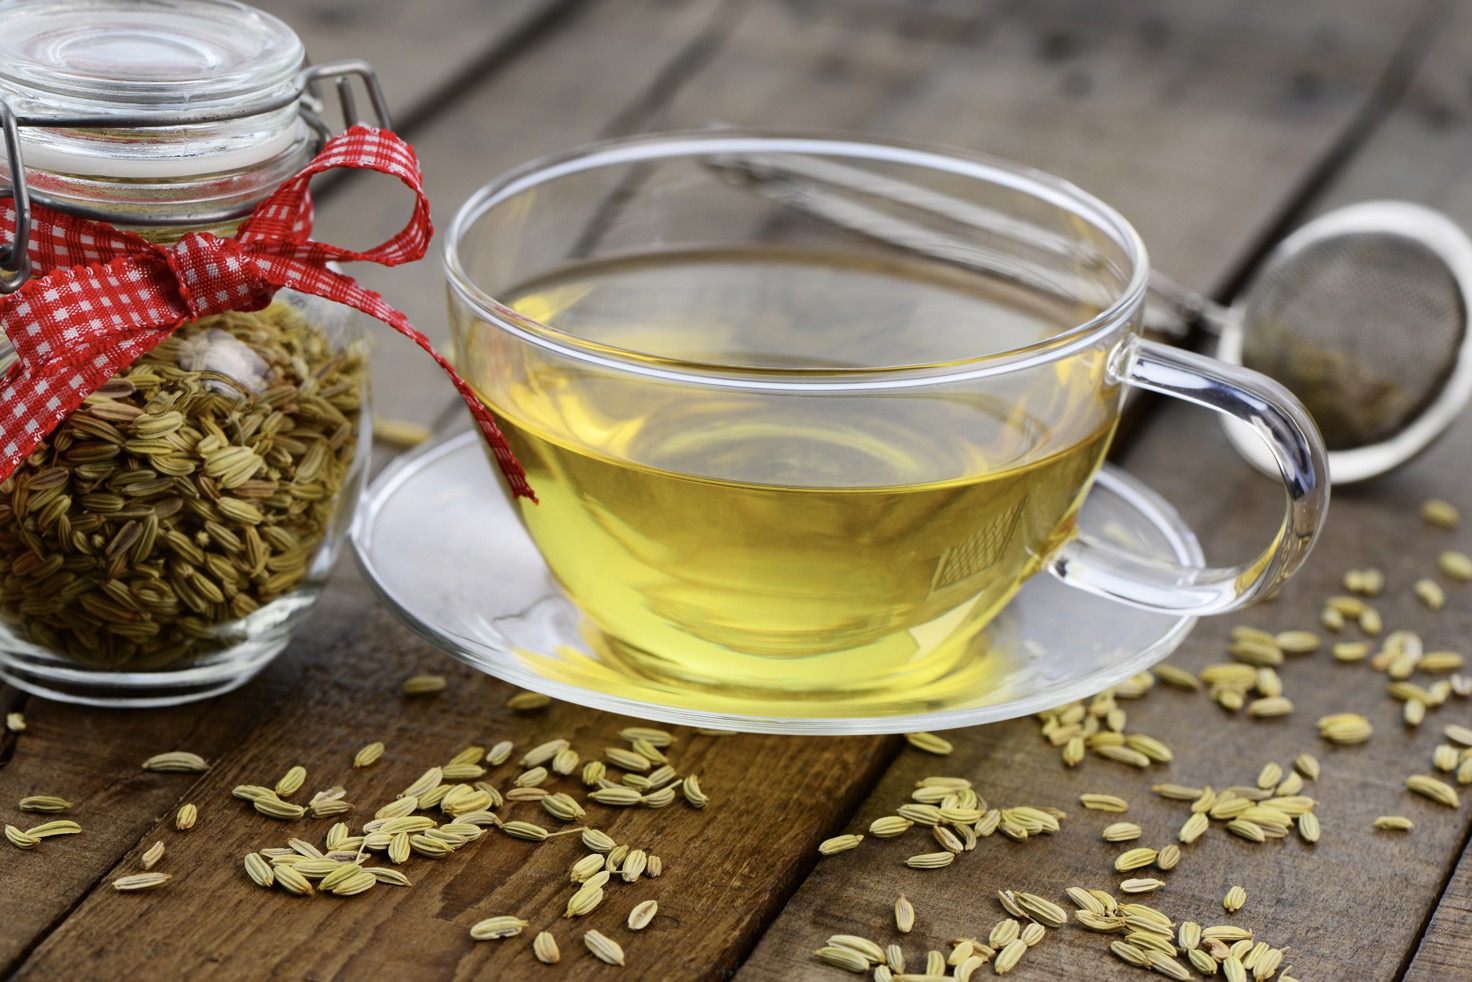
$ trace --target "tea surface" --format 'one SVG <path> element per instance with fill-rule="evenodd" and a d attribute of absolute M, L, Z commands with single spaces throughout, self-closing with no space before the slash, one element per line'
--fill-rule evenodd
<path fill-rule="evenodd" d="M 1097 358 L 1075 358 L 976 389 L 959 386 L 802 396 L 693 386 L 513 359 L 492 372 L 473 345 L 483 328 L 469 330 L 471 376 L 494 411 L 542 502 L 520 511 L 550 568 L 596 626 L 591 643 L 644 673 L 749 686 L 829 691 L 906 680 L 917 683 L 953 669 L 977 632 L 1070 532 L 1072 517 L 1106 448 L 1113 421 L 1099 394 Z M 1021 347 L 1055 334 L 1073 320 L 1003 294 L 985 295 L 895 269 L 829 265 L 801 255 L 762 259 L 724 253 L 634 264 L 588 266 L 527 289 L 511 301 L 518 312 L 602 345 L 719 365 L 763 368 L 885 366 L 961 359 L 968 337 L 970 354 Z"/>

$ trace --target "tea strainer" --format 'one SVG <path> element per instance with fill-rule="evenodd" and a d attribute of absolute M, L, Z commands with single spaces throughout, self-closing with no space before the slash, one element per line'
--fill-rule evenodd
<path fill-rule="evenodd" d="M 1320 427 L 1328 447 L 1330 480 L 1345 485 L 1389 472 L 1425 449 L 1455 421 L 1472 397 L 1472 346 L 1467 335 L 1472 301 L 1472 240 L 1442 213 L 1403 201 L 1371 201 L 1336 209 L 1308 223 L 1277 245 L 1231 307 L 1223 307 L 1152 272 L 1146 324 L 1181 339 L 1194 324 L 1221 335 L 1217 356 L 1276 378 L 1304 403 Z M 1045 267 L 944 228 L 981 228 L 1027 248 L 1063 255 L 1086 265 L 1100 260 L 1079 244 L 980 205 L 820 158 L 773 160 L 753 155 L 724 155 L 708 163 L 727 179 L 801 211 L 892 245 L 1018 282 L 1043 292 L 1069 292 Z M 1224 422 L 1235 447 L 1257 468 L 1275 476 L 1278 467 L 1258 437 L 1241 424 Z"/>
<path fill-rule="evenodd" d="M 1371 201 L 1336 209 L 1302 226 L 1273 250 L 1229 309 L 1192 294 L 1162 277 L 1152 278 L 1151 292 L 1182 318 L 1221 334 L 1216 356 L 1274 377 L 1292 391 L 1312 413 L 1328 446 L 1330 481 L 1344 485 L 1386 474 L 1424 450 L 1454 422 L 1472 397 L 1472 348 L 1467 335 L 1472 300 L 1472 240 L 1446 216 L 1419 205 L 1396 201 Z M 1276 475 L 1277 467 L 1254 434 L 1228 422 L 1226 429 L 1238 451 L 1259 469 Z"/>

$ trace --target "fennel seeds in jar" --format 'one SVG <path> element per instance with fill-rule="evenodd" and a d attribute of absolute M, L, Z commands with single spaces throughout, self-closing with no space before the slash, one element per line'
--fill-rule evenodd
<path fill-rule="evenodd" d="M 366 385 L 366 354 L 355 341 L 339 348 L 292 303 L 280 298 L 262 311 L 218 314 L 185 325 L 91 394 L 0 487 L 0 615 L 21 638 L 61 656 L 101 668 L 143 672 L 186 663 L 240 640 L 242 630 L 228 626 L 303 587 L 315 555 L 334 532 L 334 517 L 345 502 L 344 486 L 353 470 Z"/>

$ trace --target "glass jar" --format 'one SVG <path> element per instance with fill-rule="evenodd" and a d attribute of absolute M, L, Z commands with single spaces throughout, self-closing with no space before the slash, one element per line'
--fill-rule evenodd
<path fill-rule="evenodd" d="M 109 380 L 63 421 L 0 487 L 0 677 L 25 690 L 70 702 L 154 707 L 212 696 L 244 683 L 284 648 L 319 596 L 345 537 L 369 457 L 367 351 L 356 310 L 283 289 L 265 310 L 218 313 L 187 323 Z M 196 230 L 229 236 L 254 207 L 310 160 L 321 146 L 321 126 L 302 104 L 303 44 L 276 18 L 230 0 L 12 0 L 0 6 L 0 94 L 17 118 L 76 119 L 74 126 L 23 126 L 18 133 L 30 197 L 58 211 L 111 223 L 164 245 Z"/>

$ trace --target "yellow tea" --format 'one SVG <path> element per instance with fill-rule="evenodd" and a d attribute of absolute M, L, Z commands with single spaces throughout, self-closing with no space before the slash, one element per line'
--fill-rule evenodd
<path fill-rule="evenodd" d="M 671 378 L 630 376 L 548 354 L 512 354 L 485 325 L 461 325 L 462 357 L 469 377 L 495 412 L 541 503 L 519 503 L 520 514 L 553 573 L 589 619 L 591 644 L 645 674 L 740 686 L 833 692 L 950 671 L 979 631 L 1063 540 L 1112 434 L 1114 388 L 1099 385 L 1103 355 L 1092 351 L 988 382 L 984 393 L 955 382 L 888 395 L 857 387 L 775 398 L 761 382 L 820 381 L 828 373 L 910 365 L 948 364 L 1041 342 L 1080 321 L 1080 310 L 924 267 L 834 260 L 823 254 L 765 248 L 756 253 L 692 253 L 567 268 L 506 298 L 519 313 L 587 342 L 631 352 L 660 352 L 648 362 L 677 374 L 712 364 L 753 385 L 701 386 Z"/>

